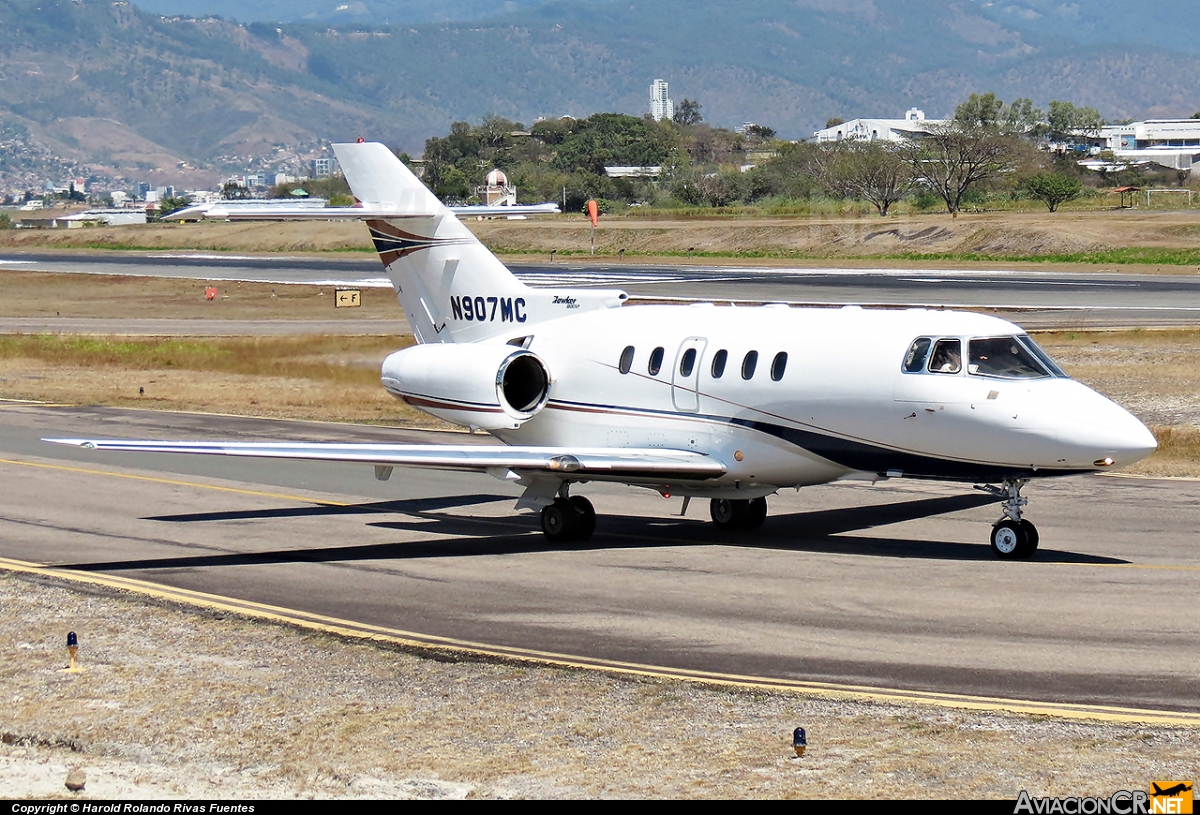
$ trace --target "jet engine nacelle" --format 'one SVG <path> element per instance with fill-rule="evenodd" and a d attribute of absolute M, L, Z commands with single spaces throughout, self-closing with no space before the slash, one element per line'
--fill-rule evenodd
<path fill-rule="evenodd" d="M 551 377 L 545 364 L 535 353 L 509 345 L 454 344 L 446 343 L 413 346 L 389 355 L 382 366 L 382 383 L 388 391 L 412 406 L 452 423 L 485 430 L 510 429 L 519 427 L 541 410 L 548 400 Z"/>

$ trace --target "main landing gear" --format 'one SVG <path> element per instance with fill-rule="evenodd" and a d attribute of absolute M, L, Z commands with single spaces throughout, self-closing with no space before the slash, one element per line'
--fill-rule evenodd
<path fill-rule="evenodd" d="M 741 499 L 719 499 L 715 498 L 710 500 L 710 514 L 713 521 L 718 528 L 731 530 L 740 529 L 756 529 L 761 526 L 767 515 L 767 506 L 765 497 L 745 500 Z"/>
<path fill-rule="evenodd" d="M 1037 549 L 1040 538 L 1036 527 L 1029 521 L 1022 518 L 1022 509 L 1029 501 L 1020 495 L 1020 490 L 1028 482 L 1023 479 L 1006 479 L 1002 488 L 988 486 L 985 490 L 1003 498 L 1002 504 L 1003 518 L 993 526 L 990 540 L 992 549 L 999 558 L 1007 560 L 1019 560 L 1029 558 Z"/>
<path fill-rule="evenodd" d="M 556 542 L 584 541 L 590 538 L 596 527 L 596 514 L 593 506 L 589 500 L 582 496 L 569 496 L 567 483 L 563 482 L 554 501 L 542 508 L 540 517 L 542 530 L 549 541 Z"/>

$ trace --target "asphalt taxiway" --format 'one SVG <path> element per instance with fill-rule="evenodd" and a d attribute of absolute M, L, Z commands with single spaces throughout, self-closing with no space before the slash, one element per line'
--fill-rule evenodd
<path fill-rule="evenodd" d="M 793 268 L 695 265 L 667 266 L 562 261 L 539 264 L 509 264 L 516 275 L 531 286 L 622 288 L 637 300 L 701 300 L 738 303 L 782 302 L 813 305 L 918 306 L 991 310 L 1032 329 L 1068 326 L 1078 328 L 1200 324 L 1200 275 L 1190 270 L 1175 274 L 1148 274 L 1101 268 L 1093 272 L 1053 272 L 1029 268 L 999 269 L 827 268 Z M 202 280 L 390 287 L 374 254 L 356 257 L 260 256 L 191 252 L 98 253 L 0 252 L 0 269 L 55 272 L 170 277 Z"/>
<path fill-rule="evenodd" d="M 1042 547 L 1029 562 L 997 562 L 985 540 L 998 511 L 990 498 L 967 487 L 896 480 L 875 485 L 831 485 L 774 496 L 766 525 L 756 534 L 718 532 L 699 500 L 680 518 L 681 501 L 630 488 L 590 485 L 578 489 L 594 501 L 600 516 L 596 535 L 585 544 L 553 545 L 543 540 L 534 515 L 513 512 L 516 489 L 486 476 L 397 470 L 389 482 L 378 482 L 368 466 L 100 453 L 41 442 L 44 436 L 435 441 L 445 439 L 416 431 L 113 409 L 58 408 L 10 403 L 0 406 L 0 558 L 67 569 L 72 574 L 142 581 L 414 636 L 415 641 L 485 645 L 495 652 L 544 656 L 610 666 L 660 666 L 669 671 L 941 694 L 1200 713 L 1200 605 L 1194 601 L 1200 587 L 1200 481 L 1087 477 L 1035 483 L 1026 489 L 1029 515 L 1041 528 Z"/>

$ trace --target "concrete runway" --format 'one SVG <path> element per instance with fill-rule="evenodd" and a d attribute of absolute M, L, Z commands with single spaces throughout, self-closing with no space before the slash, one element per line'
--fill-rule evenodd
<path fill-rule="evenodd" d="M 584 545 L 552 546 L 542 539 L 534 515 L 513 513 L 516 489 L 485 476 L 398 470 L 390 482 L 377 482 L 369 466 L 98 453 L 41 443 L 41 436 L 370 440 L 440 440 L 436 434 L 362 427 L 123 410 L 39 407 L 11 403 L 0 405 L 0 557 L 124 576 L 431 636 L 610 661 L 755 677 L 1152 709 L 1200 712 L 1200 607 L 1199 482 L 1087 477 L 1028 486 L 1029 516 L 1040 526 L 1043 546 L 1031 562 L 997 562 L 985 540 L 998 508 L 969 487 L 904 481 L 811 488 L 770 498 L 771 515 L 759 533 L 719 533 L 707 520 L 707 507 L 699 501 L 680 519 L 680 501 L 629 488 L 589 485 L 577 489 L 594 500 L 600 516 L 595 537 Z"/>
<path fill-rule="evenodd" d="M 709 300 L 721 302 L 781 302 L 822 305 L 846 304 L 984 309 L 995 311 L 1030 329 L 1065 327 L 1110 327 L 1200 324 L 1200 275 L 1192 273 L 1161 275 L 1137 274 L 1103 268 L 1084 274 L 1007 269 L 987 270 L 867 269 L 617 265 L 559 262 L 536 265 L 512 264 L 511 268 L 523 281 L 534 286 L 613 287 L 625 289 L 633 298 L 657 300 Z M 0 268 L 22 270 L 335 285 L 390 286 L 375 255 L 318 257 L 248 256 L 191 252 L 109 253 L 18 253 L 0 252 Z"/>

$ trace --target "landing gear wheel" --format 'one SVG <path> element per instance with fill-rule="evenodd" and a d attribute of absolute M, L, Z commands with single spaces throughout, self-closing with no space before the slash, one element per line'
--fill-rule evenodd
<path fill-rule="evenodd" d="M 1020 523 L 1027 536 L 1027 542 L 1023 557 L 1030 557 L 1037 550 L 1040 540 L 1040 536 L 1036 526 L 1026 519 L 1022 519 Z"/>
<path fill-rule="evenodd" d="M 736 529 L 742 527 L 742 519 L 746 513 L 745 506 L 747 502 L 739 500 L 721 499 L 710 499 L 710 515 L 715 525 L 721 529 Z"/>
<path fill-rule="evenodd" d="M 755 529 L 761 526 L 767 515 L 766 498 L 758 498 L 749 500 L 727 499 L 710 499 L 710 516 L 717 527 L 721 529 Z"/>
<path fill-rule="evenodd" d="M 995 553 L 1000 559 L 1009 560 L 1023 559 L 1033 552 L 1029 545 L 1029 536 L 1022 522 L 1005 520 L 998 523 L 993 527 L 991 535 L 991 545 Z"/>
<path fill-rule="evenodd" d="M 767 503 L 764 497 L 748 500 L 743 529 L 755 529 L 760 528 L 767 516 Z"/>
<path fill-rule="evenodd" d="M 540 517 L 542 530 L 548 540 L 555 542 L 563 542 L 573 540 L 576 533 L 581 524 L 581 520 L 578 511 L 567 501 L 556 500 L 542 508 Z"/>
<path fill-rule="evenodd" d="M 577 515 L 578 521 L 578 528 L 572 540 L 583 541 L 588 540 L 594 532 L 596 523 L 596 514 L 593 506 L 589 500 L 582 496 L 577 495 L 569 497 L 568 502 Z"/>

